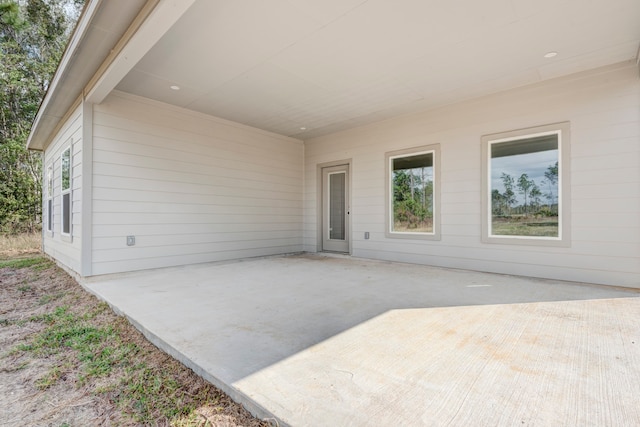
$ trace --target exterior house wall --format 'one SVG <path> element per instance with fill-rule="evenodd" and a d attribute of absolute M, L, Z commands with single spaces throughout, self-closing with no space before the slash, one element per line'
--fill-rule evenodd
<path fill-rule="evenodd" d="M 92 274 L 102 274 L 161 267 L 296 252 L 302 251 L 303 147 L 302 142 L 206 115 L 118 92 L 114 92 L 93 110 L 93 161 Z M 135 236 L 135 246 L 126 246 L 126 236 Z"/>
<path fill-rule="evenodd" d="M 81 207 L 82 199 L 82 155 L 83 145 L 82 122 L 82 104 L 77 104 L 72 110 L 50 143 L 44 151 L 43 162 L 43 215 L 45 219 L 43 235 L 43 251 L 68 268 L 80 274 L 81 270 L 82 211 Z M 69 237 L 61 235 L 62 225 L 61 166 L 61 153 L 71 146 L 71 232 Z M 47 171 L 51 165 L 53 170 L 53 211 L 52 232 L 47 232 Z"/>
<path fill-rule="evenodd" d="M 637 68 L 628 62 L 509 91 L 418 114 L 411 115 L 306 141 L 305 158 L 304 249 L 312 252 L 317 250 L 317 165 L 341 159 L 352 159 L 351 182 L 352 255 L 361 257 L 538 277 L 636 287 L 640 287 L 640 86 Z M 564 121 L 571 122 L 571 246 L 566 248 L 481 243 L 481 136 Z M 441 149 L 441 241 L 392 239 L 385 237 L 385 152 L 438 143 Z M 366 241 L 363 234 L 368 231 L 371 237 Z"/>

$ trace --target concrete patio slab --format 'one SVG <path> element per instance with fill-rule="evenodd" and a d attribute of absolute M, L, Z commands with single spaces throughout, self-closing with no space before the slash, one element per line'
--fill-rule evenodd
<path fill-rule="evenodd" d="M 574 425 L 587 426 L 640 425 L 640 293 L 632 290 L 358 259 L 349 257 L 307 254 L 215 264 L 208 264 L 92 278 L 82 284 L 124 314 L 156 344 L 226 392 L 261 418 L 272 418 L 282 425 L 304 426 L 433 425 Z"/>

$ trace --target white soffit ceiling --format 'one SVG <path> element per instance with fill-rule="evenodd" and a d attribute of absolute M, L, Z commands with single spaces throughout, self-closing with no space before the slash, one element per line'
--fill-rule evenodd
<path fill-rule="evenodd" d="M 285 135 L 307 139 L 402 114 L 426 109 L 634 58 L 640 41 L 640 1 L 634 0 L 248 0 L 198 0 L 120 83 L 117 89 Z M 559 54 L 552 58 L 543 57 L 550 50 Z"/>

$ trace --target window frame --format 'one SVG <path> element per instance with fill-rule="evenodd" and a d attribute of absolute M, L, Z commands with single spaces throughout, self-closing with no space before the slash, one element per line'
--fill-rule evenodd
<path fill-rule="evenodd" d="M 430 144 L 406 149 L 396 150 L 385 153 L 385 185 L 386 189 L 385 194 L 385 234 L 386 238 L 403 239 L 431 240 L 436 241 L 441 240 L 440 201 L 440 144 Z M 415 156 L 428 153 L 433 153 L 433 231 L 429 233 L 425 232 L 401 232 L 392 230 L 394 214 L 393 209 L 393 160 L 398 158 Z"/>
<path fill-rule="evenodd" d="M 71 143 L 67 148 L 63 150 L 60 156 L 60 189 L 61 187 L 60 196 L 61 212 L 60 231 L 61 235 L 67 238 L 70 238 L 72 234 L 72 189 L 73 185 L 72 180 L 72 151 L 71 153 L 72 145 Z M 68 188 L 64 189 L 65 162 L 62 160 L 67 152 L 69 157 L 68 166 Z M 66 209 L 68 209 L 68 231 L 65 231 L 65 217 Z M 68 195 L 68 205 L 65 209 L 65 195 Z"/>
<path fill-rule="evenodd" d="M 496 244 L 563 247 L 571 247 L 571 233 L 570 214 L 571 210 L 570 179 L 571 174 L 570 167 L 570 122 L 561 122 L 552 124 L 486 135 L 481 138 L 482 148 L 482 238 L 482 243 Z M 491 145 L 545 136 L 557 134 L 558 142 L 558 164 L 559 168 L 558 179 L 558 237 L 539 236 L 497 235 L 491 234 L 492 222 L 491 184 Z"/>

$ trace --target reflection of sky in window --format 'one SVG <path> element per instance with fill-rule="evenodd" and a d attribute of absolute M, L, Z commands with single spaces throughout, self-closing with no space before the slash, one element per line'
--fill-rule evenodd
<path fill-rule="evenodd" d="M 558 161 L 558 150 L 548 150 L 539 152 L 516 155 L 494 158 L 491 159 L 491 190 L 496 189 L 502 193 L 505 191 L 501 178 L 502 173 L 506 173 L 514 178 L 514 192 L 517 198 L 517 203 L 523 203 L 524 199 L 522 195 L 518 192 L 517 184 L 519 177 L 524 173 L 528 174 L 529 180 L 534 180 L 542 193 L 545 194 L 549 192 L 549 185 L 543 182 L 545 179 L 544 173 Z M 553 194 L 557 197 L 557 183 L 552 190 Z"/>

